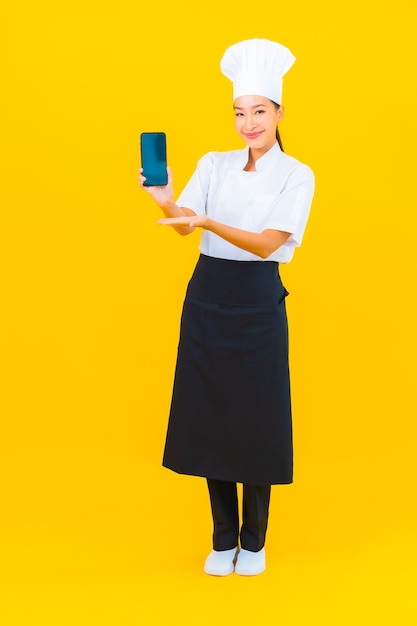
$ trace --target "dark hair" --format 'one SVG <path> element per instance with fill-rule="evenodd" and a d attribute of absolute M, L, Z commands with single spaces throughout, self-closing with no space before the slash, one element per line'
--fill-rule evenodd
<path fill-rule="evenodd" d="M 277 126 L 276 133 L 276 138 L 281 149 L 284 153 L 283 145 L 281 140 L 279 131 Z M 278 111 L 279 107 L 280 109 L 280 104 L 277 103 L 272 100 L 271 101 Z"/>

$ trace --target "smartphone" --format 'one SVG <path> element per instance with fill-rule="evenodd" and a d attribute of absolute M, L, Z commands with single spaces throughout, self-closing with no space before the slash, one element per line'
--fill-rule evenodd
<path fill-rule="evenodd" d="M 143 175 L 147 178 L 143 186 L 162 186 L 167 185 L 168 180 L 167 173 L 166 140 L 166 135 L 162 132 L 145 132 L 140 134 L 141 159 L 141 163 L 143 170 Z"/>

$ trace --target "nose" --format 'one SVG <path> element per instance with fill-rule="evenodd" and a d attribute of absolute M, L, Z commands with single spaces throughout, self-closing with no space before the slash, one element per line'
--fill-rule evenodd
<path fill-rule="evenodd" d="M 256 121 L 255 116 L 251 115 L 253 114 L 248 114 L 245 119 L 245 131 L 249 131 L 253 130 L 256 125 Z"/>

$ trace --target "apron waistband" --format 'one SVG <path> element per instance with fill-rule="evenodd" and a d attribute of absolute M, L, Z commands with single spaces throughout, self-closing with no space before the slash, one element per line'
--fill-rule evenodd
<path fill-rule="evenodd" d="M 277 304 L 285 298 L 288 293 L 282 283 L 279 273 L 279 264 L 275 261 L 240 261 L 216 258 L 201 254 L 187 289 L 187 297 L 222 304 L 245 306 L 272 306 Z"/>

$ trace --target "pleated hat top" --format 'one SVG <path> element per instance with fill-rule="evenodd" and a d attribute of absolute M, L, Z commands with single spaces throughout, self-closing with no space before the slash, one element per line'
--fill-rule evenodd
<path fill-rule="evenodd" d="M 233 100 L 241 96 L 250 95 L 257 95 L 265 97 L 278 104 L 282 104 L 283 77 L 295 61 L 295 57 L 288 48 L 278 43 L 265 39 L 259 39 L 255 38 L 237 43 L 227 48 L 221 60 L 220 65 L 222 73 L 233 82 Z"/>

